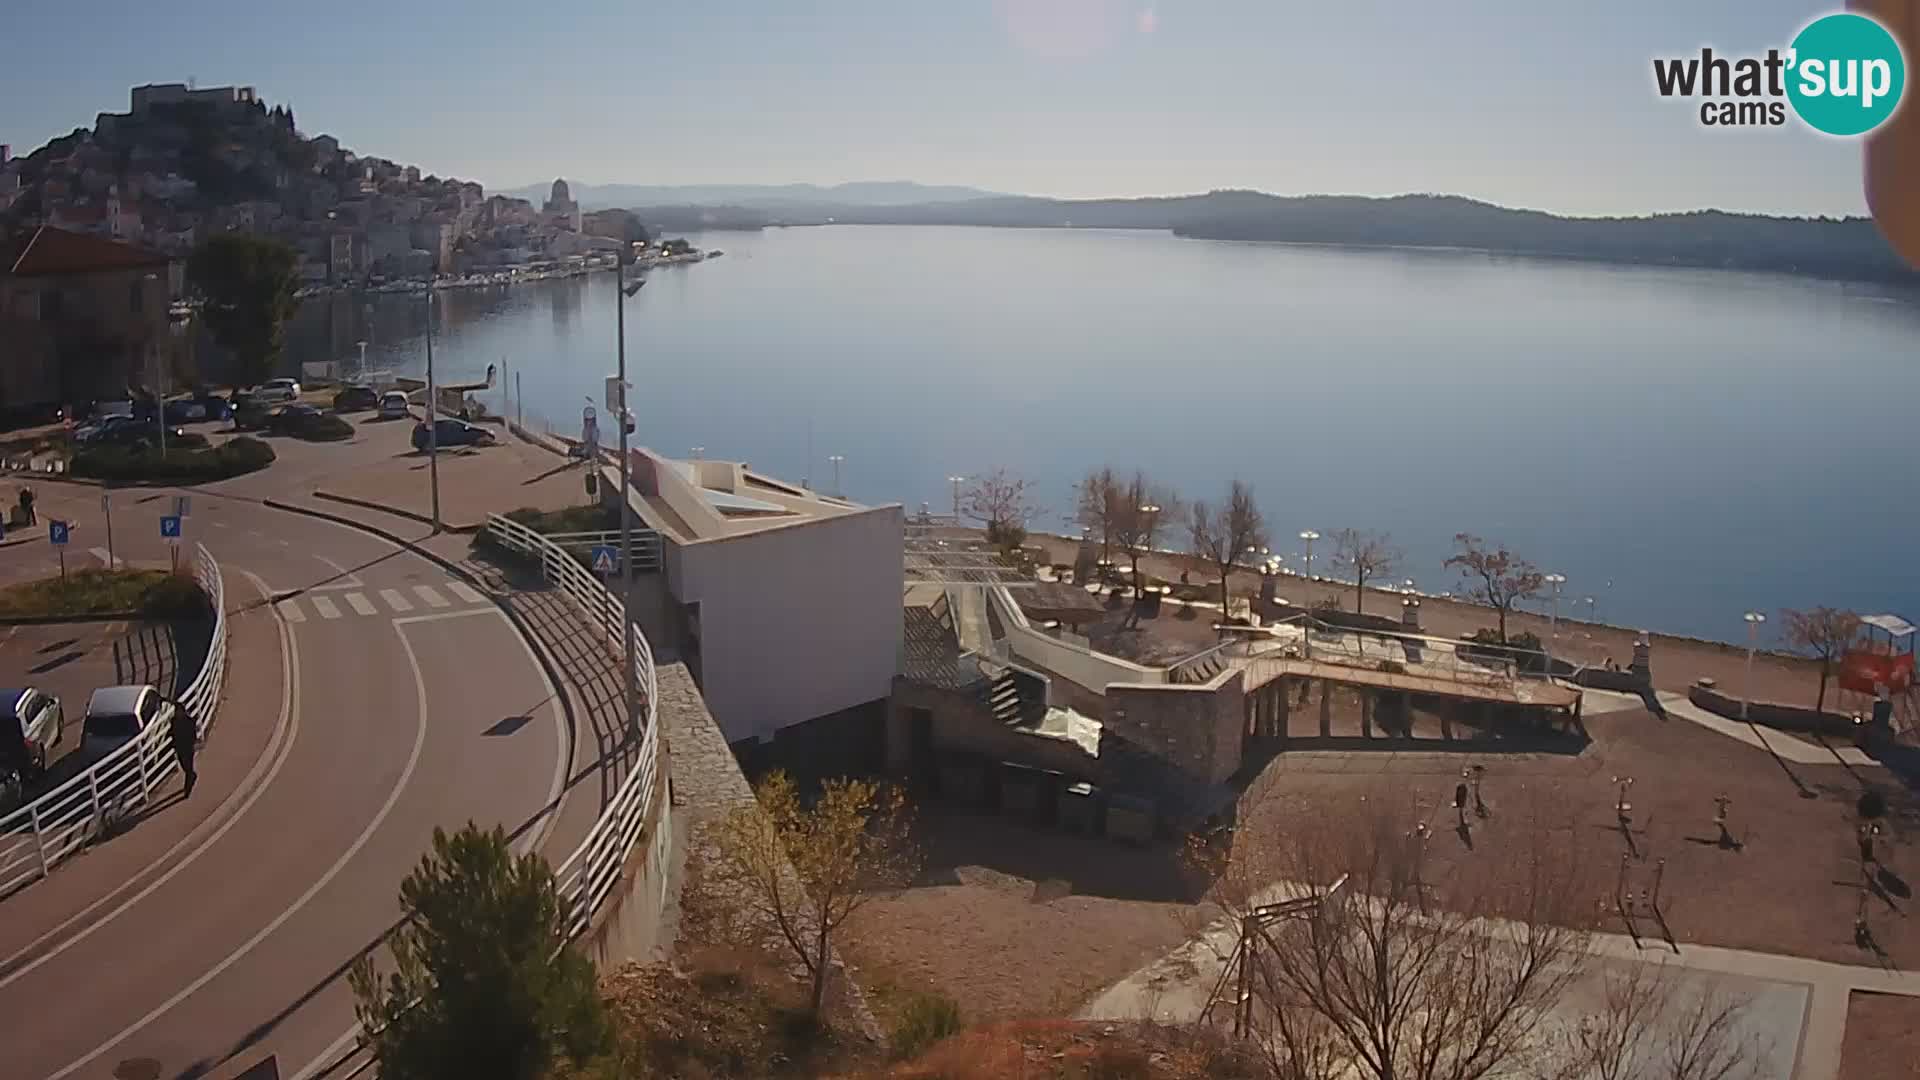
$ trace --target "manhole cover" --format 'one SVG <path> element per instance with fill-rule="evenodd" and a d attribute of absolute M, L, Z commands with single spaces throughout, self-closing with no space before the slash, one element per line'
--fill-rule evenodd
<path fill-rule="evenodd" d="M 113 1071 L 114 1080 L 158 1080 L 162 1072 L 162 1065 L 158 1060 L 149 1058 L 135 1058 L 122 1061 Z"/>

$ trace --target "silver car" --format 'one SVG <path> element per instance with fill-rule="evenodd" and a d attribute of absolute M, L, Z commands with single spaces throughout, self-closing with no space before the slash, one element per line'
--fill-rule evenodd
<path fill-rule="evenodd" d="M 251 395 L 260 401 L 283 402 L 291 402 L 297 400 L 302 392 L 302 387 L 297 380 L 290 378 L 274 378 L 266 381 L 252 391 Z"/>
<path fill-rule="evenodd" d="M 152 685 L 125 685 L 96 689 L 90 697 L 84 718 L 80 751 L 86 761 L 96 761 L 137 738 L 145 728 L 156 720 L 170 717 L 173 707 Z"/>
<path fill-rule="evenodd" d="M 59 698 L 32 687 L 0 689 L 0 772 L 11 770 L 26 777 L 44 772 L 49 754 L 63 739 L 64 712 Z"/>

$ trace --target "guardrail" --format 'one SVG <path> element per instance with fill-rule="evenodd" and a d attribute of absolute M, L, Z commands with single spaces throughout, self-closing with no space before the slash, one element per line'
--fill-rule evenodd
<path fill-rule="evenodd" d="M 655 791 L 658 747 L 655 668 L 649 644 L 635 627 L 635 674 L 640 690 L 640 715 L 631 720 L 642 725 L 639 762 L 625 777 L 586 836 L 554 872 L 560 892 L 568 908 L 568 935 L 573 938 L 586 930 L 599 907 L 611 893 L 651 811 Z M 624 648 L 625 616 L 623 605 L 574 556 L 547 537 L 501 515 L 490 514 L 484 527 L 502 546 L 538 560 L 544 578 L 562 589 L 579 605 L 617 654 Z M 668 828 L 663 816 L 659 828 Z"/>
<path fill-rule="evenodd" d="M 564 550 L 577 554 L 588 553 L 596 546 L 609 546 L 619 550 L 620 534 L 618 530 L 545 534 L 545 539 Z M 653 571 L 660 569 L 662 557 L 662 543 L 658 531 L 636 527 L 632 532 L 633 561 L 636 572 Z"/>
<path fill-rule="evenodd" d="M 60 861 L 82 849 L 92 839 L 110 833 L 136 809 L 147 804 L 153 791 L 178 768 L 172 749 L 167 715 L 165 710 L 131 740 L 52 789 L 0 819 L 0 897 L 46 874 Z M 203 545 L 196 545 L 194 574 L 214 609 L 214 628 L 201 671 L 178 700 L 204 735 L 218 702 L 226 665 L 227 626 L 221 570 Z"/>

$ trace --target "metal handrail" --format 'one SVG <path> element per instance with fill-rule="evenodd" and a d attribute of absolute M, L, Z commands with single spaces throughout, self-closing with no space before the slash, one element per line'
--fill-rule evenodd
<path fill-rule="evenodd" d="M 635 628 L 635 676 L 639 684 L 641 715 L 631 719 L 642 726 L 639 766 L 628 773 L 583 839 L 555 870 L 556 883 L 568 908 L 568 936 L 585 932 L 598 908 L 612 892 L 651 811 L 657 779 L 658 727 L 656 720 L 656 681 L 652 651 L 645 637 Z M 624 647 L 625 611 L 621 602 L 567 551 L 545 536 L 501 515 L 490 514 L 484 527 L 502 546 L 538 559 L 544 577 L 570 596 L 604 636 L 608 647 L 619 653 Z"/>
<path fill-rule="evenodd" d="M 168 718 L 164 712 L 130 741 L 29 803 L 0 818 L 0 897 L 50 872 L 51 868 L 98 836 L 106 834 L 135 809 L 147 804 L 154 789 L 163 784 L 178 766 L 172 750 Z M 214 626 L 206 659 L 197 676 L 178 700 L 204 736 L 218 702 L 226 668 L 227 629 L 223 580 L 219 567 L 203 545 L 196 545 L 194 573 L 214 612 Z"/>

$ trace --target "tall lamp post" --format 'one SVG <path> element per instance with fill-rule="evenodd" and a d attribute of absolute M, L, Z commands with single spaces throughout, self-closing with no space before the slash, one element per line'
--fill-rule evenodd
<path fill-rule="evenodd" d="M 426 419 L 429 435 L 428 443 L 431 507 L 431 525 L 434 535 L 441 532 L 440 496 L 437 469 L 437 390 L 433 354 L 434 292 L 430 283 L 426 289 L 427 319 L 425 338 L 427 391 Z"/>
<path fill-rule="evenodd" d="M 1313 556 L 1312 546 L 1315 541 L 1321 538 L 1321 534 L 1313 530 L 1306 530 L 1299 533 L 1299 539 L 1304 542 L 1305 550 L 1304 577 L 1307 581 L 1312 581 L 1311 567 Z"/>
<path fill-rule="evenodd" d="M 1742 704 L 1742 721 L 1749 720 L 1752 695 L 1752 677 L 1754 656 L 1757 644 L 1757 635 L 1759 626 L 1766 621 L 1764 614 L 1754 611 L 1747 611 L 1743 617 L 1748 626 L 1748 644 L 1745 671 L 1745 686 Z"/>
<path fill-rule="evenodd" d="M 1567 580 L 1565 576 L 1557 573 L 1550 573 L 1544 576 L 1543 581 L 1550 586 L 1550 623 L 1549 646 L 1557 639 L 1557 610 L 1562 587 Z"/>
<path fill-rule="evenodd" d="M 961 484 L 965 481 L 966 477 L 959 475 L 951 475 L 947 478 L 952 486 L 952 501 L 954 524 L 958 524 L 960 517 Z"/>
<path fill-rule="evenodd" d="M 625 350 L 624 302 L 639 292 L 646 282 L 644 276 L 629 285 L 625 279 L 624 268 L 631 258 L 631 248 L 621 250 L 616 261 L 617 376 L 619 391 L 618 414 L 620 466 L 619 473 L 621 500 L 621 551 L 622 573 L 623 663 L 626 712 L 630 726 L 635 723 L 638 709 L 638 685 L 635 669 L 635 636 L 631 602 L 634 583 L 631 474 L 629 455 L 629 430 L 631 419 Z"/>
<path fill-rule="evenodd" d="M 841 465 L 845 459 L 843 455 L 834 454 L 827 457 L 833 469 L 833 480 L 834 486 L 833 493 L 835 497 L 843 497 L 841 478 Z"/>

